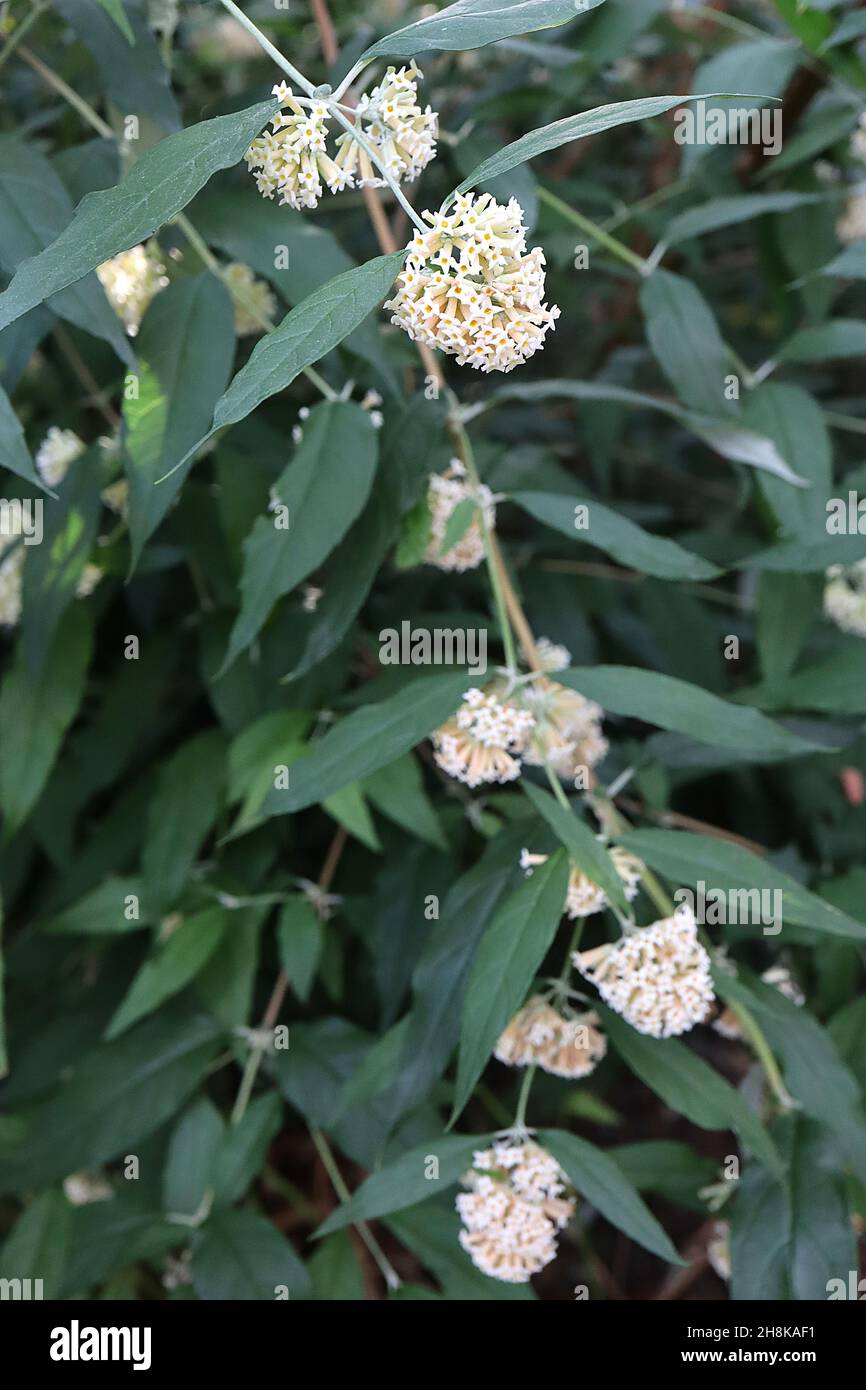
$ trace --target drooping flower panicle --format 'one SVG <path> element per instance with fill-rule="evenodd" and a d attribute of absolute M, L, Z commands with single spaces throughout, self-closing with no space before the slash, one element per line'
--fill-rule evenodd
<path fill-rule="evenodd" d="M 459 194 L 448 211 L 422 214 L 431 223 L 429 232 L 418 231 L 409 245 L 406 265 L 397 278 L 397 292 L 385 307 L 392 311 L 392 321 L 417 342 L 456 356 L 459 363 L 487 371 L 509 372 L 539 349 L 561 311 L 544 303 L 545 284 L 544 255 L 538 246 L 527 252 L 522 208 L 513 197 L 504 207 L 489 194 Z"/>
<path fill-rule="evenodd" d="M 681 1035 L 706 1019 L 715 999 L 712 982 L 710 957 L 697 938 L 697 924 L 692 910 L 683 903 L 672 916 L 631 932 L 615 943 L 572 956 L 575 967 L 596 985 L 603 1000 L 639 1032 L 659 1038 Z"/>
<path fill-rule="evenodd" d="M 507 782 L 517 779 L 521 770 L 520 758 L 533 727 L 533 715 L 501 702 L 491 693 L 473 687 L 466 692 L 463 703 L 451 720 L 437 730 L 432 736 L 435 761 L 446 772 L 471 787 L 493 782 Z"/>
<path fill-rule="evenodd" d="M 512 1066 L 538 1066 L 551 1074 L 567 1079 L 578 1079 L 589 1075 L 606 1053 L 606 1040 L 599 1028 L 599 1019 L 595 1013 L 565 1017 L 550 1003 L 536 995 L 514 1017 L 497 1042 L 494 1054 L 499 1061 Z"/>
<path fill-rule="evenodd" d="M 460 1233 L 460 1242 L 475 1264 L 485 1275 L 511 1283 L 525 1283 L 556 1257 L 556 1233 L 564 1228 L 574 1213 L 576 1203 L 569 1193 L 566 1177 L 552 1156 L 538 1145 L 530 1141 L 519 1143 L 498 1143 L 489 1149 L 475 1152 L 472 1169 L 462 1180 L 470 1190 L 457 1196 L 456 1205 L 464 1228 Z"/>

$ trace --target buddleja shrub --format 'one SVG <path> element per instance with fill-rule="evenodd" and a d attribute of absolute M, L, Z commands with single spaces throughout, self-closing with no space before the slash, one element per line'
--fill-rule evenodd
<path fill-rule="evenodd" d="M 162 0 L 15 0 L 3 7 L 0 167 L 0 458 L 2 477 L 0 760 L 7 1042 L 0 1142 L 4 1279 L 41 1280 L 46 1298 L 650 1298 L 849 1298 L 866 1204 L 865 832 L 866 564 L 863 361 L 866 350 L 866 137 L 863 9 L 841 2 L 699 6 L 655 0 L 461 0 L 448 7 Z"/>

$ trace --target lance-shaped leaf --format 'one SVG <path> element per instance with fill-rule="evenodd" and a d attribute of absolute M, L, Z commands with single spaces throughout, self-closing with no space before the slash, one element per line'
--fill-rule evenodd
<path fill-rule="evenodd" d="M 477 166 L 458 186 L 455 192 L 464 192 L 564 144 L 598 134 L 624 124 L 656 116 L 695 100 L 728 96 L 739 97 L 746 94 L 705 93 L 700 96 L 668 95 L 612 103 L 562 119 L 537 129 L 506 146 Z"/>
<path fill-rule="evenodd" d="M 139 361 L 138 395 L 124 400 L 123 413 L 126 426 L 126 471 L 129 482 L 128 514 L 132 546 L 131 568 L 137 564 L 144 544 L 162 520 L 183 483 L 185 472 L 179 469 L 162 487 L 154 486 L 172 462 L 195 442 L 209 425 L 215 403 L 228 381 L 235 346 L 232 302 L 224 285 L 210 273 L 205 273 L 177 281 L 155 297 L 144 318 L 136 344 Z"/>
<path fill-rule="evenodd" d="M 331 731 L 313 745 L 311 752 L 290 769 L 288 788 L 271 788 L 262 807 L 262 817 L 289 813 L 321 801 L 351 782 L 364 778 L 404 754 L 447 720 L 459 704 L 472 679 L 465 674 L 450 673 L 423 678 L 411 683 L 386 700 L 365 706 L 339 721 Z"/>
<path fill-rule="evenodd" d="M 614 1012 L 601 1003 L 595 1003 L 595 1009 L 601 1016 L 611 1042 L 628 1067 L 675 1111 L 706 1130 L 734 1130 L 745 1145 L 778 1174 L 781 1170 L 781 1163 L 774 1145 L 761 1122 L 735 1088 L 678 1038 L 657 1039 L 639 1033 Z"/>
<path fill-rule="evenodd" d="M 847 1298 L 849 1271 L 857 1269 L 857 1253 L 850 1206 L 829 1135 L 816 1124 L 797 1114 L 782 1116 L 772 1130 L 787 1168 L 784 1177 L 775 1176 L 758 1164 L 749 1164 L 739 1184 L 731 1216 L 731 1299 L 751 1301 L 775 1300 L 826 1301 L 833 1280 L 839 1280 Z"/>
<path fill-rule="evenodd" d="M 760 922 L 762 911 L 758 894 L 779 894 L 780 913 L 773 915 L 781 919 L 781 925 L 798 925 L 850 940 L 866 940 L 866 925 L 849 916 L 814 894 L 765 859 L 742 846 L 713 837 L 688 832 L 648 829 L 629 832 L 619 837 L 620 842 L 672 882 L 693 887 L 701 880 L 710 888 L 740 895 L 738 901 L 743 903 L 740 919 Z M 772 908 L 774 897 L 768 896 L 763 899 Z M 764 922 L 773 929 L 777 922 Z"/>
<path fill-rule="evenodd" d="M 465 996 L 454 1103 L 450 1124 L 454 1122 L 465 1106 L 505 1027 L 526 999 L 534 977 L 554 939 L 564 908 L 570 865 L 560 849 L 541 866 L 502 904 L 480 942 L 470 975 Z"/>
<path fill-rule="evenodd" d="M 595 883 L 601 887 L 607 895 L 625 914 L 629 911 L 621 880 L 605 847 L 579 816 L 565 809 L 551 795 L 524 779 L 521 784 L 524 792 L 567 850 L 573 863 Z"/>
<path fill-rule="evenodd" d="M 595 1146 L 568 1132 L 556 1130 L 540 1130 L 537 1136 L 538 1143 L 555 1158 L 578 1192 L 613 1225 L 652 1253 L 673 1264 L 683 1264 L 669 1238 L 614 1159 Z"/>
<path fill-rule="evenodd" d="M 495 399 L 527 401 L 556 397 L 585 401 L 608 401 L 639 409 L 654 409 L 669 416 L 703 441 L 723 458 L 770 472 L 797 486 L 808 486 L 789 466 L 771 439 L 743 426 L 736 419 L 724 419 L 687 409 L 677 403 L 602 381 L 588 382 L 554 380 L 506 386 L 495 392 Z"/>
<path fill-rule="evenodd" d="M 346 1203 L 338 1207 L 318 1228 L 315 1234 L 319 1238 L 346 1226 L 373 1219 L 417 1204 L 453 1185 L 472 1164 L 473 1152 L 486 1147 L 493 1136 L 446 1135 L 438 1139 L 428 1141 L 404 1154 L 367 1178 Z M 437 1160 L 435 1171 L 430 1161 L 431 1156 Z"/>
<path fill-rule="evenodd" d="M 230 115 L 213 118 L 172 135 L 145 152 L 118 186 L 88 194 L 80 203 L 71 222 L 51 244 L 19 267 L 8 289 L 0 298 L 0 330 L 66 286 L 73 285 L 114 255 L 143 241 L 188 203 L 216 171 L 238 163 L 251 142 L 278 107 L 272 99 Z"/>
<path fill-rule="evenodd" d="M 305 369 L 321 359 L 351 333 L 382 300 L 393 281 L 405 256 L 405 251 L 377 258 L 343 273 L 319 288 L 291 310 L 275 331 L 260 339 L 247 362 L 234 378 L 216 405 L 212 428 L 174 467 L 181 467 L 215 431 L 244 419 L 266 399 L 287 387 Z"/>
<path fill-rule="evenodd" d="M 413 57 L 432 50 L 456 51 L 472 49 L 507 38 L 561 25 L 597 7 L 604 0 L 458 0 L 455 4 L 382 38 L 365 51 L 363 58 L 367 60 L 377 57 Z"/>
<path fill-rule="evenodd" d="M 5 391 L 0 386 L 0 467 L 4 468 L 46 491 L 45 484 L 37 473 L 26 443 L 23 429 L 17 416 Z"/>
<path fill-rule="evenodd" d="M 193 980 L 216 950 L 229 924 L 229 914 L 221 906 L 207 909 L 179 923 L 164 942 L 158 943 L 135 977 L 111 1020 L 105 1035 L 107 1039 L 115 1038 L 177 993 Z"/>
<path fill-rule="evenodd" d="M 26 260 L 37 255 L 58 237 L 73 216 L 73 203 L 66 188 L 50 162 L 33 146 L 10 135 L 0 136 L 0 265 L 9 276 Z M 52 296 L 48 307 L 60 317 L 109 343 L 121 359 L 134 366 L 135 360 L 122 324 L 109 303 L 95 274 L 91 273 L 81 282 Z"/>
<path fill-rule="evenodd" d="M 654 535 L 630 520 L 595 500 L 538 491 L 512 493 L 511 500 L 541 522 L 574 540 L 598 548 L 625 565 L 661 579 L 705 580 L 717 576 L 720 572 L 716 566 L 684 549 L 672 540 Z M 578 507 L 585 509 L 587 524 L 577 527 Z"/>
<path fill-rule="evenodd" d="M 712 310 L 703 295 L 689 279 L 658 269 L 643 281 L 640 292 L 640 304 L 646 323 L 647 336 L 654 355 L 672 387 L 688 406 L 707 414 L 734 414 L 736 407 L 725 396 L 726 375 L 730 364 L 726 348 Z"/>
<path fill-rule="evenodd" d="M 279 1290 L 285 1288 L 290 1298 L 305 1299 L 311 1292 L 310 1278 L 302 1261 L 289 1241 L 272 1223 L 259 1213 L 251 1210 L 217 1207 L 192 1240 L 191 1271 L 193 1286 L 200 1299 L 232 1302 L 253 1300 L 272 1301 Z"/>
<path fill-rule="evenodd" d="M 0 689 L 0 801 L 7 834 L 18 828 L 32 809 L 41 793 L 67 730 L 77 712 L 83 693 L 93 642 L 92 624 L 84 608 L 76 605 L 56 633 L 46 659 L 37 676 L 31 678 L 20 650 Z"/>
<path fill-rule="evenodd" d="M 797 209 L 801 206 L 828 200 L 824 194 L 784 191 L 772 193 L 761 193 L 712 199 L 676 215 L 666 227 L 662 239 L 663 245 L 668 246 L 733 225 L 741 224 L 770 213 L 783 213 Z"/>
<path fill-rule="evenodd" d="M 135 45 L 135 36 L 123 7 L 123 0 L 98 0 L 102 7 L 110 16 L 130 45 Z"/>
<path fill-rule="evenodd" d="M 340 542 L 367 502 L 375 473 L 377 458 L 377 434 L 367 413 L 351 402 L 324 402 L 314 408 L 305 426 L 303 442 L 275 485 L 274 494 L 282 509 L 258 519 L 245 543 L 241 611 L 233 627 L 223 671 L 250 645 L 266 622 L 275 604 L 317 568 Z"/>
<path fill-rule="evenodd" d="M 707 744 L 763 754 L 768 761 L 824 750 L 822 746 L 799 737 L 755 710 L 735 705 L 690 683 L 657 672 L 622 666 L 570 668 L 556 676 L 558 681 L 602 705 L 608 712 L 641 720 L 667 730 L 685 734 Z"/>

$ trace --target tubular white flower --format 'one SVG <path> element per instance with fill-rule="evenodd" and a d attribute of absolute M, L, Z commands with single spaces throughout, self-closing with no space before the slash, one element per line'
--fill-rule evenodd
<path fill-rule="evenodd" d="M 73 430 L 64 430 L 53 425 L 48 431 L 35 456 L 35 464 L 40 475 L 48 487 L 56 487 L 63 481 L 70 465 L 85 452 L 86 446 Z"/>
<path fill-rule="evenodd" d="M 279 193 L 279 201 L 296 209 L 316 207 L 322 195 L 322 178 L 333 193 L 353 184 L 337 168 L 326 152 L 328 107 L 321 101 L 305 107 L 300 104 L 287 84 L 281 81 L 272 89 L 282 108 L 272 119 L 272 131 L 266 132 L 253 141 L 245 157 L 248 167 L 254 174 L 259 191 L 270 200 Z"/>
<path fill-rule="evenodd" d="M 559 316 L 559 309 L 543 303 L 545 286 L 544 257 L 540 247 L 526 252 L 526 230 L 520 205 L 513 198 L 503 207 L 490 194 L 459 194 L 449 212 L 422 213 L 431 226 L 429 232 L 417 232 L 409 245 L 407 262 L 397 278 L 397 294 L 384 306 L 392 310 L 392 320 L 414 340 L 456 356 L 460 365 L 470 365 L 484 372 L 509 371 L 526 360 L 542 346 L 546 334 Z"/>
<path fill-rule="evenodd" d="M 461 502 L 473 497 L 482 510 L 488 526 L 495 526 L 495 506 L 491 490 L 483 483 L 476 489 L 460 475 L 460 471 L 454 467 L 455 460 L 444 474 L 430 476 L 427 497 L 431 520 L 430 538 L 424 556 L 426 562 L 446 571 L 464 572 L 480 565 L 485 559 L 484 540 L 480 516 L 476 515 L 460 539 L 443 554 L 442 547 L 450 517 Z"/>
<path fill-rule="evenodd" d="M 569 877 L 564 910 L 571 919 L 585 918 L 610 906 L 608 898 L 603 889 L 581 870 L 572 865 Z M 610 846 L 608 852 L 622 882 L 626 899 L 630 902 L 637 896 L 641 879 L 647 867 L 636 856 L 619 846 Z M 546 862 L 548 855 L 530 854 L 527 849 L 522 849 L 519 864 L 529 876 L 536 865 Z"/>
<path fill-rule="evenodd" d="M 556 1257 L 556 1233 L 566 1225 L 574 1213 L 576 1202 L 569 1192 L 566 1177 L 550 1154 L 532 1142 L 499 1144 L 473 1154 L 473 1169 L 462 1179 L 470 1190 L 457 1196 L 456 1206 L 464 1226 L 459 1241 L 481 1272 L 509 1283 L 525 1283 Z"/>
<path fill-rule="evenodd" d="M 599 1020 L 595 1013 L 565 1017 L 541 996 L 534 996 L 514 1017 L 497 1042 L 494 1054 L 499 1061 L 512 1066 L 526 1066 L 535 1065 L 552 1074 L 567 1079 L 578 1079 L 589 1075 L 606 1053 L 607 1042 L 598 1026 Z"/>
<path fill-rule="evenodd" d="M 357 103 L 357 117 L 368 140 L 375 145 L 388 172 L 397 181 L 413 182 L 435 156 L 439 117 L 428 104 L 425 111 L 418 105 L 416 78 L 422 78 L 423 74 L 414 63 L 397 71 L 393 66 L 389 67 L 382 81 L 367 94 L 363 95 Z M 352 140 L 347 131 L 337 142 L 340 146 Z M 369 181 L 381 186 L 384 181 L 375 177 L 371 180 L 361 179 L 361 184 Z"/>
<path fill-rule="evenodd" d="M 572 959 L 576 968 L 596 985 L 603 1000 L 639 1032 L 661 1038 L 680 1035 L 705 1020 L 714 1002 L 710 957 L 697 939 L 697 925 L 692 910 L 684 903 L 673 915 L 623 937 L 619 942 L 574 955 Z"/>
<path fill-rule="evenodd" d="M 435 761 L 445 772 L 473 788 L 484 783 L 513 781 L 520 775 L 521 767 L 520 757 L 533 726 L 532 715 L 501 702 L 491 692 L 473 688 L 465 693 L 464 702 L 453 717 L 432 735 Z"/>
<path fill-rule="evenodd" d="M 858 636 L 866 636 L 866 558 L 848 566 L 835 565 L 826 570 L 826 582 L 823 599 L 824 615 L 843 631 Z"/>

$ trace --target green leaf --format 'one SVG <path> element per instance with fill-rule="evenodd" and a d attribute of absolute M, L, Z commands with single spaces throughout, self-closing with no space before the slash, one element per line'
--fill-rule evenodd
<path fill-rule="evenodd" d="M 46 659 L 35 679 L 27 673 L 20 650 L 0 689 L 0 799 L 7 836 L 19 828 L 38 800 L 59 752 L 65 734 L 76 714 L 83 696 L 93 642 L 92 623 L 83 606 L 75 606 L 56 634 Z"/>
<path fill-rule="evenodd" d="M 440 546 L 440 554 L 444 556 L 458 544 L 471 526 L 477 515 L 480 515 L 478 504 L 474 498 L 468 497 L 459 502 L 449 517 Z"/>
<path fill-rule="evenodd" d="M 230 115 L 217 117 L 171 135 L 142 154 L 123 181 L 115 187 L 88 194 L 79 205 L 72 221 L 47 248 L 21 265 L 5 293 L 0 296 L 0 330 L 60 290 L 72 285 L 111 257 L 143 241 L 186 205 L 214 173 L 239 161 L 254 138 L 278 108 L 272 99 Z"/>
<path fill-rule="evenodd" d="M 200 1299 L 222 1301 L 270 1301 L 283 1298 L 307 1298 L 311 1291 L 309 1275 L 293 1247 L 271 1222 L 253 1210 L 216 1208 L 193 1239 L 191 1262 L 193 1285 Z"/>
<path fill-rule="evenodd" d="M 274 487 L 274 496 L 287 511 L 259 518 L 245 544 L 241 610 L 233 628 L 222 672 L 226 670 L 257 636 L 278 600 L 297 586 L 319 566 L 343 538 L 367 502 L 377 465 L 377 434 L 366 412 L 350 402 L 323 402 L 313 408 L 305 425 L 303 440 Z"/>
<path fill-rule="evenodd" d="M 861 239 L 848 246 L 816 273 L 825 276 L 862 280 L 866 278 L 866 242 Z"/>
<path fill-rule="evenodd" d="M 89 0 L 53 0 L 54 6 L 72 28 L 97 65 L 100 80 L 98 90 L 103 93 L 108 114 L 122 127 L 124 113 L 136 113 L 142 121 L 142 136 L 151 138 L 160 131 L 175 131 L 181 124 L 180 114 L 171 87 L 171 77 L 162 55 L 161 46 L 148 24 L 149 13 L 155 8 L 148 0 L 122 0 L 134 38 L 132 45 L 115 22 Z"/>
<path fill-rule="evenodd" d="M 140 929 L 150 921 L 147 917 L 126 918 L 126 899 L 131 896 L 141 899 L 141 883 L 139 878 L 110 876 L 71 905 L 45 921 L 41 929 L 49 934 L 108 936 L 122 935 Z"/>
<path fill-rule="evenodd" d="M 764 194 L 749 194 L 711 199 L 676 215 L 665 228 L 662 238 L 664 246 L 671 246 L 704 234 L 734 225 L 738 225 L 771 213 L 784 213 L 809 204 L 827 201 L 824 194 L 783 191 Z"/>
<path fill-rule="evenodd" d="M 214 1024 L 185 1010 L 168 1009 L 119 1040 L 101 1045 L 77 1058 L 65 1069 L 58 1089 L 45 1102 L 24 1114 L 27 1132 L 21 1144 L 4 1153 L 0 1173 L 0 1188 L 3 1192 L 44 1186 L 78 1169 L 88 1169 L 130 1151 L 174 1114 L 201 1078 L 217 1048 Z"/>
<path fill-rule="evenodd" d="M 380 57 L 414 57 L 432 50 L 452 51 L 472 49 L 515 36 L 562 25 L 600 5 L 602 0 L 476 0 L 459 0 L 454 4 L 379 40 L 363 53 L 364 60 Z"/>
<path fill-rule="evenodd" d="M 225 1134 L 225 1126 L 219 1111 L 207 1097 L 202 1096 L 183 1114 L 174 1129 L 169 1142 L 162 1177 L 162 1197 L 164 1210 L 171 1215 L 193 1216 L 199 1211 L 211 1182 L 219 1149 Z"/>
<path fill-rule="evenodd" d="M 782 347 L 775 357 L 780 362 L 813 363 L 866 355 L 866 321 L 837 318 L 824 323 L 805 328 L 794 334 Z"/>
<path fill-rule="evenodd" d="M 106 11 L 125 37 L 130 45 L 135 45 L 135 36 L 123 7 L 123 0 L 98 0 L 102 7 Z"/>
<path fill-rule="evenodd" d="M 146 314 L 136 341 L 139 364 L 137 396 L 124 393 L 123 416 L 126 427 L 126 472 L 129 482 L 128 514 L 131 537 L 131 569 L 137 565 L 144 545 L 164 517 L 183 484 L 185 472 L 181 469 L 159 488 L 153 486 L 172 462 L 192 445 L 209 426 L 215 404 L 229 379 L 235 347 L 232 301 L 224 285 L 208 272 L 174 282 L 155 297 Z"/>
<path fill-rule="evenodd" d="M 800 538 L 807 542 L 826 532 L 826 498 L 832 487 L 832 444 L 823 412 L 815 399 L 801 388 L 792 385 L 769 382 L 749 392 L 744 405 L 744 418 L 748 425 L 773 440 L 781 456 L 787 460 L 797 475 L 810 485 L 804 489 L 793 489 L 784 482 L 767 474 L 758 475 L 757 482 L 780 524 L 781 535 Z"/>
<path fill-rule="evenodd" d="M 741 1004 L 749 1011 L 765 1035 L 770 1047 L 780 1056 L 786 1087 L 808 1116 L 820 1122 L 835 1136 L 848 1162 L 861 1181 L 866 1182 L 866 1119 L 861 1091 L 855 1078 L 843 1062 L 831 1037 L 806 1008 L 798 1007 L 778 990 L 751 975 L 741 967 L 736 976 L 714 970 L 715 990 L 730 1004 Z"/>
<path fill-rule="evenodd" d="M 349 1234 L 342 1230 L 324 1239 L 309 1262 L 309 1270 L 316 1298 L 320 1301 L 363 1301 L 365 1297 L 364 1277 Z"/>
<path fill-rule="evenodd" d="M 450 1124 L 461 1114 L 501 1034 L 528 995 L 534 977 L 552 943 L 563 914 L 570 865 L 562 851 L 557 851 L 505 900 L 481 938 L 466 988 L 455 1094 Z"/>
<path fill-rule="evenodd" d="M 225 751 L 222 737 L 217 730 L 208 730 L 185 743 L 161 769 L 157 786 L 149 807 L 147 828 L 142 858 L 143 880 L 148 907 L 162 912 L 172 905 L 185 885 L 195 859 L 218 814 L 224 777 Z"/>
<path fill-rule="evenodd" d="M 826 39 L 822 45 L 823 50 L 845 43 L 856 41 L 866 35 L 866 13 L 859 11 L 852 11 L 841 16 L 831 36 Z"/>
<path fill-rule="evenodd" d="M 183 920 L 171 933 L 165 942 L 157 945 L 153 954 L 139 970 L 110 1022 L 105 1035 L 108 1040 L 115 1038 L 176 994 L 193 980 L 217 948 L 228 926 L 228 914 L 220 907 L 214 907 Z"/>
<path fill-rule="evenodd" d="M 823 713 L 863 715 L 866 711 L 866 651 L 859 639 L 852 638 L 849 643 L 821 661 L 783 678 L 778 677 L 742 693 L 749 703 L 773 710 L 806 710 Z M 813 604 L 808 617 L 814 617 L 816 608 Z"/>
<path fill-rule="evenodd" d="M 738 1185 L 731 1215 L 731 1298 L 736 1301 L 797 1300 L 826 1301 L 832 1279 L 841 1279 L 847 1292 L 850 1269 L 857 1270 L 857 1251 L 842 1177 L 834 1170 L 826 1134 L 819 1126 L 797 1115 L 783 1116 L 772 1130 L 786 1165 L 785 1178 L 775 1177 L 757 1164 L 749 1164 Z"/>
<path fill-rule="evenodd" d="M 568 811 L 550 794 L 523 778 L 521 785 L 524 792 L 568 852 L 570 860 L 595 883 L 602 887 L 608 898 L 627 914 L 629 910 L 622 883 L 606 849 L 578 814 Z"/>
<path fill-rule="evenodd" d="M 290 813 L 320 801 L 350 782 L 364 778 L 407 752 L 445 722 L 458 706 L 470 680 L 465 674 L 450 673 L 422 678 L 408 685 L 386 700 L 365 706 L 340 720 L 330 732 L 313 744 L 311 752 L 291 769 L 289 787 L 284 790 L 272 787 L 262 807 L 263 817 Z"/>
<path fill-rule="evenodd" d="M 0 386 L 0 459 L 4 468 L 33 484 L 43 491 L 49 491 L 36 471 L 26 443 L 23 428 L 4 389 Z"/>
<path fill-rule="evenodd" d="M 356 780 L 326 797 L 322 803 L 322 808 L 352 835 L 373 852 L 381 853 L 382 847 L 360 783 Z"/>
<path fill-rule="evenodd" d="M 404 1154 L 367 1178 L 358 1189 L 317 1228 L 316 1236 L 320 1238 L 336 1230 L 398 1211 L 424 1201 L 456 1183 L 472 1163 L 474 1152 L 485 1147 L 490 1141 L 490 1136 L 446 1135 L 426 1142 Z M 436 1160 L 435 1167 L 430 1161 L 432 1157 Z"/>
<path fill-rule="evenodd" d="M 521 164 L 566 143 L 601 133 L 627 123 L 656 116 L 697 99 L 696 97 L 678 95 L 652 97 L 613 103 L 561 119 L 548 125 L 538 128 L 506 146 L 477 166 L 458 186 L 454 193 L 464 192 Z M 723 93 L 705 93 L 706 97 L 726 95 Z"/>
<path fill-rule="evenodd" d="M 27 557 L 23 572 L 21 642 L 25 662 L 34 678 L 38 675 L 64 614 L 76 597 L 77 587 L 95 542 L 101 508 L 102 469 L 97 449 L 93 449 L 75 461 L 58 488 L 57 497 L 44 501 L 42 538 L 39 545 L 24 551 Z"/>
<path fill-rule="evenodd" d="M 19 1216 L 0 1251 L 0 1280 L 39 1280 L 39 1293 L 34 1292 L 31 1284 L 31 1298 L 58 1299 L 69 1243 L 71 1209 L 63 1191 L 49 1190 L 35 1197 Z"/>
<path fill-rule="evenodd" d="M 779 454 L 773 441 L 744 427 L 734 419 L 721 419 L 688 410 L 674 402 L 651 396 L 606 382 L 543 381 L 501 388 L 494 393 L 497 400 L 512 399 L 526 401 L 558 396 L 583 401 L 609 401 L 640 409 L 654 409 L 669 416 L 699 438 L 722 457 L 760 469 L 765 469 L 795 485 L 805 486 Z"/>
<path fill-rule="evenodd" d="M 323 944 L 322 924 L 308 899 L 299 894 L 288 899 L 281 910 L 277 930 L 277 942 L 281 968 L 285 974 L 296 997 L 303 1002 L 308 999 L 316 972 Z"/>
<path fill-rule="evenodd" d="M 815 620 L 820 604 L 820 589 L 810 575 L 779 574 L 769 571 L 758 574 L 757 644 L 763 677 L 771 683 L 788 675 L 797 658 L 807 633 Z M 749 703 L 761 703 L 750 698 Z M 822 693 L 829 688 L 822 686 Z M 835 693 L 836 686 L 829 689 Z"/>
<path fill-rule="evenodd" d="M 215 1199 L 219 1202 L 230 1204 L 242 1198 L 264 1166 L 267 1148 L 280 1127 L 282 1119 L 282 1102 L 278 1093 L 272 1090 L 253 1099 L 239 1124 L 230 1126 L 225 1133 L 214 1165 L 213 1184 Z"/>
<path fill-rule="evenodd" d="M 579 1193 L 609 1222 L 647 1250 L 672 1264 L 684 1265 L 666 1233 L 644 1203 L 615 1160 L 592 1144 L 568 1132 L 556 1130 L 541 1130 L 536 1137 L 540 1145 L 551 1153 Z"/>
<path fill-rule="evenodd" d="M 731 1129 L 738 1134 L 742 1142 L 776 1172 L 781 1172 L 781 1161 L 773 1143 L 760 1121 L 735 1089 L 716 1071 L 676 1038 L 658 1039 L 640 1034 L 606 1006 L 598 1003 L 594 1007 L 601 1015 L 611 1043 L 629 1068 L 669 1106 L 701 1128 L 714 1131 Z"/>
<path fill-rule="evenodd" d="M 764 755 L 767 761 L 820 751 L 821 747 L 797 736 L 753 710 L 735 705 L 698 687 L 661 673 L 621 666 L 569 668 L 556 676 L 558 682 L 578 691 L 611 713 L 641 720 L 667 730 L 685 734 L 703 743 Z"/>
<path fill-rule="evenodd" d="M 66 188 L 52 165 L 33 145 L 9 135 L 0 136 L 0 266 L 10 276 L 27 260 L 38 255 L 59 236 L 73 216 L 73 204 Z M 112 308 L 96 275 L 92 273 L 79 283 L 50 297 L 48 308 L 59 317 L 109 343 L 122 360 L 134 367 L 135 359 L 122 324 Z"/>
<path fill-rule="evenodd" d="M 725 382 L 732 369 L 713 313 L 702 294 L 691 281 L 660 268 L 643 280 L 640 293 L 641 306 L 646 322 L 647 334 L 652 351 L 673 389 L 692 408 L 710 415 L 719 415 L 731 410 L 731 403 L 725 397 Z"/>
<path fill-rule="evenodd" d="M 590 545 L 605 552 L 623 564 L 647 574 L 664 579 L 706 580 L 717 576 L 720 572 L 716 566 L 682 548 L 672 540 L 654 535 L 595 500 L 546 492 L 515 492 L 510 499 L 538 520 L 577 542 Z M 588 514 L 588 526 L 576 527 L 577 508 L 584 505 Z"/>
<path fill-rule="evenodd" d="M 650 829 L 630 832 L 619 837 L 620 842 L 673 882 L 694 887 L 702 879 L 710 888 L 736 892 L 780 893 L 782 924 L 801 925 L 832 936 L 866 941 L 866 926 L 815 895 L 763 858 L 739 845 L 712 837 L 686 832 Z M 761 914 L 750 909 L 740 916 L 759 918 Z"/>
<path fill-rule="evenodd" d="M 343 273 L 316 290 L 292 310 L 275 330 L 258 341 L 248 361 L 235 377 L 216 405 L 212 428 L 175 466 L 180 467 L 216 431 L 244 419 L 265 400 L 286 388 L 306 368 L 323 358 L 363 321 L 383 299 L 398 272 L 406 253 L 401 251 L 391 255 L 381 256 Z"/>
<path fill-rule="evenodd" d="M 671 1140 L 650 1140 L 620 1145 L 606 1151 L 639 1191 L 649 1190 L 658 1193 L 675 1204 L 704 1213 L 705 1207 L 698 1193 L 717 1178 L 717 1169 L 713 1159 L 697 1154 L 688 1144 Z"/>
<path fill-rule="evenodd" d="M 448 846 L 437 810 L 425 791 L 421 769 L 412 754 L 406 754 L 394 762 L 379 769 L 364 780 L 363 790 L 376 809 L 410 833 L 434 847 L 445 850 Z"/>

